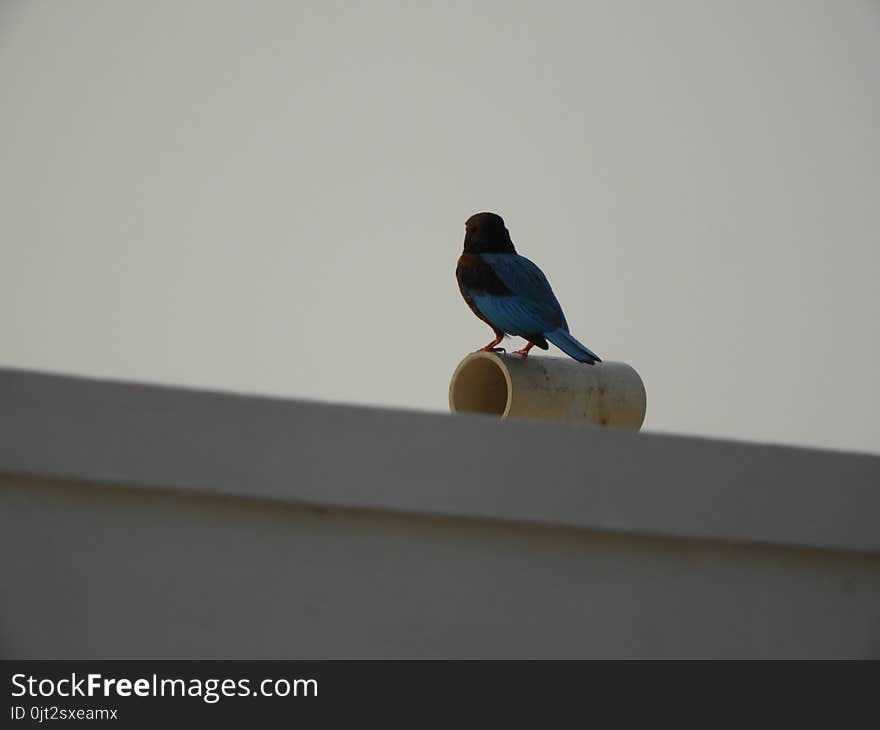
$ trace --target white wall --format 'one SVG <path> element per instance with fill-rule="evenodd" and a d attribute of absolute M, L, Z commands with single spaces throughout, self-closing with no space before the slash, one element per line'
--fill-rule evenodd
<path fill-rule="evenodd" d="M 806 657 L 880 657 L 880 558 L 873 556 L 629 536 L 564 529 L 333 510 L 326 512 L 244 500 L 148 493 L 116 488 L 3 478 L 0 482 L 0 581 L 5 596 L 0 608 L 0 649 L 6 658 L 345 658 Z"/>
<path fill-rule="evenodd" d="M 880 657 L 880 458 L 647 435 L 591 427 L 336 407 L 0 370 L 0 654 L 16 658 L 172 657 L 177 658 L 484 657 Z"/>

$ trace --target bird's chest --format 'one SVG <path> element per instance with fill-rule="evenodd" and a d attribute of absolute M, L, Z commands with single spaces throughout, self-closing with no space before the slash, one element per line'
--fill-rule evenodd
<path fill-rule="evenodd" d="M 470 299 L 468 295 L 479 294 L 488 294 L 498 296 L 509 296 L 511 292 L 494 270 L 479 255 L 465 253 L 460 256 L 456 270 L 456 276 L 461 290 L 466 299 Z"/>

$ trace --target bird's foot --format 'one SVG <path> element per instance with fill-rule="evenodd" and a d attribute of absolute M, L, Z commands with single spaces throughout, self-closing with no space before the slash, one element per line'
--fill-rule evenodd
<path fill-rule="evenodd" d="M 477 352 L 481 352 L 506 353 L 506 348 L 494 347 L 487 346 L 475 351 Z"/>
<path fill-rule="evenodd" d="M 521 349 L 513 352 L 512 354 L 519 355 L 523 356 L 524 358 L 528 356 L 530 348 L 523 348 Z"/>

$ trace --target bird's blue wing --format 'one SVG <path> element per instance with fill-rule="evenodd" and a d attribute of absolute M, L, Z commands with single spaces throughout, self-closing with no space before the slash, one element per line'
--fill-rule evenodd
<path fill-rule="evenodd" d="M 475 291 L 471 295 L 475 304 L 485 317 L 507 333 L 520 335 L 545 333 L 561 328 L 568 329 L 560 306 L 543 272 L 531 261 L 516 254 L 479 254 L 483 261 L 489 265 L 510 293 L 502 296 Z"/>

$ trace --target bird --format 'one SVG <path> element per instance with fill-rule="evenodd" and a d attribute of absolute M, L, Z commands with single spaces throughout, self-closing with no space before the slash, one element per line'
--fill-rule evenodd
<path fill-rule="evenodd" d="M 517 253 L 502 217 L 489 211 L 473 214 L 466 222 L 463 251 L 457 262 L 456 276 L 462 296 L 474 314 L 492 328 L 496 339 L 477 351 L 506 352 L 498 346 L 505 334 L 522 336 L 529 344 L 514 353 L 526 358 L 534 345 L 547 351 L 548 341 L 577 361 L 588 364 L 601 363 L 601 358 L 571 335 L 562 309 L 545 275 L 537 265 Z"/>

